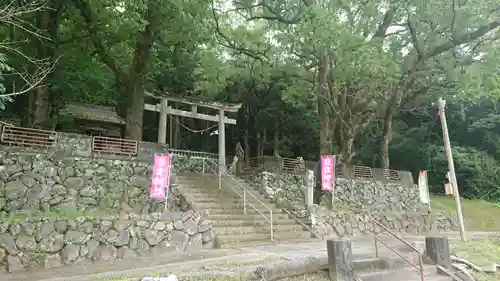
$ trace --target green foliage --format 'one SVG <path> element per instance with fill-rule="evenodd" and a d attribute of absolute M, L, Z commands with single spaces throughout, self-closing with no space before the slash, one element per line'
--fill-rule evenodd
<path fill-rule="evenodd" d="M 3 95 L 6 93 L 6 89 L 4 84 L 3 83 L 5 80 L 5 75 L 13 70 L 8 64 L 7 61 L 7 56 L 4 54 L 0 53 L 0 110 L 4 110 L 5 109 L 5 105 L 7 102 L 11 102 L 13 101 L 11 97 Z"/>
<path fill-rule="evenodd" d="M 16 99 L 10 111 L 20 112 L 21 118 L 31 118 L 34 113 L 49 109 L 56 112 L 63 102 L 75 101 L 93 104 L 121 106 L 130 102 L 131 89 L 120 85 L 139 81 L 144 84 L 145 90 L 169 95 L 194 97 L 210 101 L 240 102 L 244 105 L 236 117 L 238 125 L 227 129 L 234 143 L 248 139 L 250 153 L 255 156 L 259 135 L 266 154 L 271 154 L 276 147 L 282 155 L 293 157 L 302 156 L 309 160 L 318 160 L 321 120 L 336 120 L 336 125 L 332 141 L 337 147 L 344 140 L 346 131 L 355 131 L 353 143 L 354 162 L 361 165 L 379 166 L 381 135 L 386 112 L 394 112 L 390 148 L 391 168 L 414 171 L 430 169 L 431 184 L 441 191 L 447 167 L 444 158 L 440 123 L 432 104 L 441 96 L 448 101 L 447 112 L 450 135 L 454 149 L 459 184 L 466 196 L 484 196 L 495 201 L 500 195 L 496 186 L 500 180 L 496 166 L 500 158 L 500 113 L 497 108 L 500 95 L 500 48 L 494 31 L 454 46 L 458 39 L 495 18 L 491 11 L 498 6 L 497 1 L 468 1 L 454 7 L 449 3 L 441 1 L 330 1 L 234 1 L 234 7 L 227 6 L 227 1 L 155 1 L 155 21 L 161 30 L 154 40 L 141 43 L 151 47 L 149 52 L 136 56 L 141 37 L 147 24 L 146 13 L 149 1 L 141 0 L 123 1 L 97 0 L 49 1 L 54 9 L 40 10 L 23 18 L 23 24 L 40 31 L 35 34 L 21 28 L 0 28 L 0 44 L 7 42 L 17 51 L 0 53 L 0 94 L 5 94 L 7 85 L 19 85 L 23 81 L 4 75 L 15 70 L 33 74 L 33 67 L 26 67 L 28 58 L 57 60 L 57 66 L 44 82 L 50 86 L 44 95 L 35 95 L 34 90 Z M 214 144 L 200 137 L 182 131 L 182 143 L 186 149 L 200 150 Z M 151 113 L 144 120 L 148 139 L 156 139 L 157 116 Z M 388 11 L 393 11 L 393 20 L 384 36 L 374 37 Z M 318 62 L 325 56 L 328 69 L 325 85 L 320 85 Z M 94 22 L 88 23 L 77 3 L 86 3 L 95 14 Z M 318 100 L 332 107 L 325 116 L 318 116 Z M 57 25 L 55 29 L 46 28 L 39 20 L 47 16 Z M 204 130 L 208 124 L 193 122 L 188 127 Z M 327 99 L 318 99 L 318 89 L 326 87 Z M 451 42 L 452 46 L 439 53 L 429 55 L 438 48 Z M 142 60 L 149 62 L 140 73 L 134 72 Z M 32 110 L 41 101 L 48 101 L 48 106 Z M 0 109 L 4 108 L 7 100 L 0 98 Z M 61 118 L 51 118 L 61 123 L 72 122 Z M 400 90 L 402 100 L 393 99 Z M 345 104 L 340 104 L 341 97 L 345 97 Z M 35 101 L 40 96 L 46 98 Z"/>

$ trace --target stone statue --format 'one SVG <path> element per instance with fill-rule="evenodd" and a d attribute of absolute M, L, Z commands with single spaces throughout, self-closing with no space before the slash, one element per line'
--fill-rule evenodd
<path fill-rule="evenodd" d="M 305 171 L 305 162 L 303 158 L 303 157 L 298 156 L 300 157 L 297 157 L 297 161 L 294 166 L 294 172 L 296 173 L 301 171 Z"/>
<path fill-rule="evenodd" d="M 235 155 L 237 156 L 239 160 L 243 161 L 245 160 L 244 155 L 244 151 L 239 141 L 236 145 L 235 151 Z"/>
<path fill-rule="evenodd" d="M 232 163 L 231 163 L 229 171 L 231 174 L 235 174 L 236 173 L 238 158 L 238 156 L 234 156 L 233 159 Z"/>
<path fill-rule="evenodd" d="M 236 172 L 238 172 L 238 166 L 240 170 L 242 166 L 242 165 L 246 159 L 245 158 L 244 151 L 242 147 L 240 142 L 239 141 L 236 145 L 235 152 L 235 156 L 237 160 L 235 167 Z M 234 157 L 233 160 L 234 162 Z"/>

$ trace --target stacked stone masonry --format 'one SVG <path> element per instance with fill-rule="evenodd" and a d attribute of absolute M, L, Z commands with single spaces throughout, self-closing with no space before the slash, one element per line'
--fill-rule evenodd
<path fill-rule="evenodd" d="M 129 215 L 98 217 L 85 216 L 72 218 L 45 217 L 6 221 L 0 222 L 0 263 L 4 269 L 11 273 L 29 268 L 42 266 L 46 268 L 58 267 L 71 264 L 86 264 L 97 260 L 106 261 L 129 258 L 147 254 L 158 249 L 162 252 L 175 251 L 187 251 L 213 247 L 214 232 L 206 214 L 192 211 L 182 213 L 170 212 L 166 214 Z"/>
<path fill-rule="evenodd" d="M 152 165 L 148 162 L 122 158 L 108 158 L 96 156 L 86 157 L 60 157 L 55 153 L 48 153 L 44 154 L 0 151 L 0 215 L 4 216 L 13 213 L 27 212 L 31 214 L 47 212 L 72 213 L 83 211 L 88 212 L 116 212 L 120 210 L 133 213 L 144 213 L 159 212 L 164 210 L 164 201 L 149 200 L 149 189 Z M 167 210 L 184 211 L 189 207 L 183 205 L 182 199 L 175 186 L 172 187 Z"/>
<path fill-rule="evenodd" d="M 338 207 L 344 207 L 354 210 L 366 210 L 372 212 L 409 212 L 416 213 L 428 211 L 428 207 L 424 204 L 420 203 L 419 192 L 418 188 L 405 186 L 398 183 L 384 182 L 373 180 L 357 180 L 341 178 L 336 179 L 334 204 Z M 297 211 L 304 208 L 304 197 L 305 187 L 303 174 L 262 172 L 262 173 L 252 175 L 248 180 L 253 184 L 261 187 L 266 196 L 278 203 L 285 205 L 290 209 Z M 331 198 L 329 195 L 323 196 L 324 200 L 323 204 L 330 204 Z"/>
<path fill-rule="evenodd" d="M 421 234 L 436 233 L 450 231 L 456 231 L 458 228 L 458 221 L 456 215 L 448 214 L 401 213 L 386 213 L 388 214 L 362 212 L 358 213 L 342 211 L 338 211 L 332 212 L 324 206 L 320 206 L 314 205 L 310 210 L 310 222 L 315 233 L 322 237 L 343 237 L 385 232 L 381 228 L 374 223 L 374 219 L 392 231 L 399 233 L 414 234 Z"/>
<path fill-rule="evenodd" d="M 88 263 L 98 260 L 120 259 L 143 254 L 160 247 L 162 252 L 169 251 L 185 251 L 213 247 L 214 231 L 206 214 L 193 211 L 180 192 L 182 186 L 177 182 L 176 171 L 210 171 L 210 162 L 197 158 L 174 156 L 174 161 L 167 205 L 163 200 L 150 200 L 149 195 L 152 167 L 152 158 L 147 161 L 136 157 L 101 155 L 75 156 L 56 150 L 47 151 L 7 147 L 0 151 L 0 270 L 15 271 L 38 266 L 52 267 L 70 264 Z"/>
<path fill-rule="evenodd" d="M 394 183 L 387 183 L 371 180 L 350 180 L 342 178 L 336 178 L 335 193 L 333 211 L 331 209 L 331 198 L 329 194 L 324 196 L 320 206 L 316 205 L 309 209 L 305 207 L 304 193 L 305 195 L 304 174 L 261 172 L 246 179 L 251 184 L 260 188 L 261 193 L 274 202 L 285 208 L 296 217 L 311 225 L 314 232 L 320 236 L 339 237 L 366 234 L 373 232 L 379 233 L 381 228 L 374 226 L 374 219 L 393 231 L 407 233 L 418 234 L 458 230 L 458 224 L 456 215 L 450 214 L 431 214 L 427 205 L 420 203 L 418 187 L 409 187 Z"/>

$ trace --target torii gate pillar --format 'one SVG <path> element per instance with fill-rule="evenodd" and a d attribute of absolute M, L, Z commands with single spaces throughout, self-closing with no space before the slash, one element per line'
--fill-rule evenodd
<path fill-rule="evenodd" d="M 212 122 L 218 122 L 218 131 L 219 165 L 222 171 L 227 171 L 226 160 L 226 148 L 225 143 L 226 139 L 225 132 L 225 124 L 236 124 L 236 119 L 232 119 L 224 116 L 226 112 L 238 112 L 242 105 L 241 103 L 237 104 L 230 104 L 226 103 L 197 101 L 170 96 L 158 96 L 145 92 L 146 95 L 160 101 L 160 104 L 145 104 L 143 109 L 160 113 L 158 136 L 158 143 L 166 143 L 167 131 L 167 119 L 168 115 L 204 120 Z M 186 104 L 191 106 L 191 111 L 187 111 L 173 108 L 169 106 L 169 102 Z M 218 115 L 210 115 L 196 112 L 198 107 L 211 108 L 209 109 L 218 110 Z"/>
<path fill-rule="evenodd" d="M 219 156 L 219 165 L 222 170 L 222 172 L 225 172 L 227 168 L 226 163 L 226 155 L 225 134 L 225 130 L 224 113 L 224 109 L 220 109 L 219 111 L 219 115 L 218 136 Z"/>
<path fill-rule="evenodd" d="M 161 99 L 160 106 L 160 114 L 158 132 L 158 137 L 157 142 L 161 144 L 166 144 L 167 136 L 167 127 L 168 107 L 168 100 L 166 99 Z M 170 142 L 170 148 L 172 144 Z"/>

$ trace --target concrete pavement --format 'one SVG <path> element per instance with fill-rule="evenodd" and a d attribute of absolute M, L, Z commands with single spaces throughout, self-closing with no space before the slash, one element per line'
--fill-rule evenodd
<path fill-rule="evenodd" d="M 187 253 L 153 253 L 149 255 L 131 259 L 111 262 L 100 262 L 84 265 L 77 265 L 54 269 L 38 269 L 34 272 L 0 275 L 0 280 L 19 281 L 29 280 L 34 281 L 93 281 L 105 279 L 125 277 L 136 278 L 157 274 L 166 275 L 173 273 L 177 273 L 224 264 L 228 265 L 228 260 L 232 265 L 250 263 L 256 265 L 268 263 L 270 259 L 279 260 L 290 260 L 310 258 L 323 258 L 327 255 L 325 241 L 302 243 L 272 243 L 256 245 L 238 249 L 218 249 Z M 358 259 L 371 258 L 375 256 L 373 235 L 360 237 L 352 237 L 353 256 Z M 403 249 L 405 245 L 392 237 L 384 236 L 383 240 L 392 247 Z M 404 239 L 409 242 L 425 240 L 423 236 L 405 236 Z M 397 257 L 389 250 L 381 245 L 380 252 L 387 257 Z M 492 233 L 469 233 L 470 236 L 484 236 Z M 460 236 L 455 233 L 447 233 L 450 238 L 455 239 Z"/>

